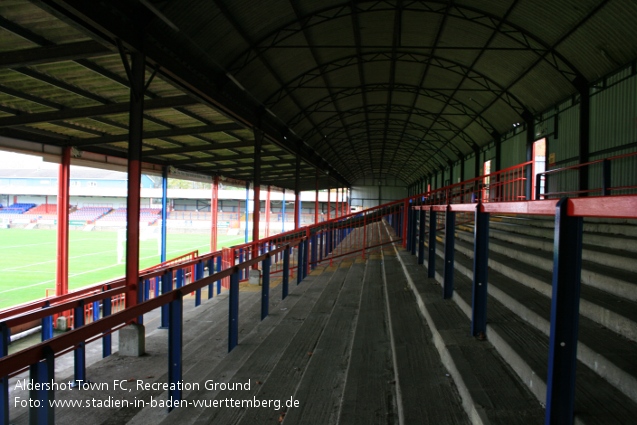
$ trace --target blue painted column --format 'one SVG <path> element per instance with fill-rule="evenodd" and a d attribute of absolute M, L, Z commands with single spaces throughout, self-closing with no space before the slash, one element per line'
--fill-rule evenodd
<path fill-rule="evenodd" d="M 195 274 L 193 282 L 199 280 L 203 278 L 204 270 L 204 265 L 203 261 L 199 261 L 195 266 Z M 197 306 L 201 305 L 201 289 L 197 289 L 195 292 L 195 306 Z"/>
<path fill-rule="evenodd" d="M 419 211 L 419 227 L 418 250 L 418 257 L 417 264 L 422 265 L 424 264 L 425 248 L 425 240 L 426 218 L 426 210 L 423 209 Z"/>
<path fill-rule="evenodd" d="M 311 270 L 315 269 L 317 265 L 318 241 L 318 235 L 315 233 L 311 238 Z"/>
<path fill-rule="evenodd" d="M 297 285 L 300 284 L 303 279 L 302 265 L 304 264 L 304 245 L 305 245 L 302 240 L 297 246 L 298 251 L 297 266 Z"/>
<path fill-rule="evenodd" d="M 161 262 L 165 262 L 167 258 L 167 208 L 168 204 L 167 200 L 168 182 L 168 167 L 165 166 L 162 171 L 162 208 L 161 217 L 162 221 L 161 228 Z"/>
<path fill-rule="evenodd" d="M 481 203 L 477 205 L 475 214 L 474 239 L 473 283 L 472 288 L 472 315 L 471 332 L 473 336 L 483 335 L 486 333 L 487 313 L 487 302 L 488 294 L 487 290 L 488 278 L 489 229 L 489 214 L 481 211 L 482 205 Z"/>
<path fill-rule="evenodd" d="M 176 294 L 176 299 L 169 303 L 169 318 L 168 341 L 168 383 L 174 387 L 168 391 L 168 398 L 171 402 L 182 400 L 182 391 L 179 387 L 179 383 L 182 379 L 183 374 L 182 365 L 183 329 L 183 296 L 178 290 Z M 167 409 L 170 411 L 174 409 L 172 406 Z"/>
<path fill-rule="evenodd" d="M 173 273 L 171 269 L 162 275 L 162 285 L 161 283 L 162 294 L 165 294 L 169 292 L 173 289 Z M 161 323 L 160 328 L 165 329 L 169 327 L 169 307 L 166 303 L 161 308 Z"/>
<path fill-rule="evenodd" d="M 53 316 L 50 315 L 42 318 L 41 330 L 42 328 L 41 335 L 41 341 L 45 341 L 53 337 Z M 47 300 L 43 309 L 49 308 L 49 303 Z"/>
<path fill-rule="evenodd" d="M 554 242 L 551 314 L 547 383 L 546 415 L 544 423 L 552 425 L 563 424 L 569 425 L 573 423 L 576 373 L 580 291 L 581 285 L 582 240 L 583 222 L 582 217 L 571 217 L 567 215 L 568 198 L 562 198 L 556 206 Z"/>
<path fill-rule="evenodd" d="M 437 212 L 432 209 L 429 215 L 429 231 L 428 262 L 427 266 L 428 270 L 428 278 L 435 278 L 436 247 L 437 241 L 436 242 L 437 222 Z"/>
<path fill-rule="evenodd" d="M 228 352 L 232 351 L 238 344 L 238 324 L 239 302 L 239 273 L 237 269 L 230 275 L 229 302 L 229 319 L 228 321 L 229 325 Z"/>
<path fill-rule="evenodd" d="M 271 259 L 268 255 L 262 262 L 262 286 L 261 309 L 261 320 L 265 319 L 269 313 L 269 303 L 270 281 L 270 271 Z"/>
<path fill-rule="evenodd" d="M 112 352 L 112 336 L 110 330 L 106 330 L 102 339 L 102 346 L 103 358 L 110 356 Z M 109 317 L 112 313 L 112 302 L 111 297 L 107 297 L 103 300 L 102 309 L 102 317 Z M 110 290 L 110 287 L 108 287 L 103 290 Z"/>
<path fill-rule="evenodd" d="M 282 289 L 282 299 L 285 299 L 287 297 L 289 289 L 289 278 L 290 272 L 289 274 L 290 264 L 290 248 L 288 244 L 283 252 L 283 266 Z"/>
<path fill-rule="evenodd" d="M 29 424 L 55 424 L 54 412 L 54 408 L 51 404 L 55 397 L 53 389 L 31 389 L 29 392 L 29 399 L 34 403 L 29 408 Z M 45 384 L 50 384 L 54 379 L 54 365 L 55 357 L 53 351 L 47 346 L 42 349 L 45 355 L 45 359 L 30 366 L 30 381 L 34 384 L 34 388 L 46 388 Z M 38 400 L 39 407 L 35 405 Z"/>
<path fill-rule="evenodd" d="M 416 254 L 417 246 L 416 237 L 417 239 L 417 226 L 418 210 L 412 209 L 411 214 L 410 212 L 411 224 L 411 231 L 410 246 L 411 254 L 414 255 Z"/>
<path fill-rule="evenodd" d="M 222 268 L 222 257 L 220 256 L 218 257 L 217 258 L 217 272 L 220 272 Z M 219 294 L 221 293 L 222 283 L 221 279 L 220 278 L 217 282 L 217 294 Z"/>
<path fill-rule="evenodd" d="M 455 246 L 455 212 L 452 212 L 449 207 L 447 207 L 445 225 L 445 244 L 444 269 L 443 292 L 443 298 L 448 299 L 452 297 L 453 291 L 454 268 Z"/>
<path fill-rule="evenodd" d="M 83 341 L 78 344 L 74 351 L 74 377 L 75 381 L 73 385 L 77 385 L 81 382 L 86 382 L 86 374 L 85 351 L 85 342 Z M 73 328 L 77 329 L 83 326 L 85 322 L 84 317 L 84 301 L 80 300 L 78 306 L 74 307 L 74 324 Z"/>
<path fill-rule="evenodd" d="M 208 272 L 208 276 L 210 276 L 214 274 L 214 258 L 209 258 L 207 261 Z M 213 285 L 211 282 L 208 286 L 208 299 L 214 298 L 213 297 Z"/>

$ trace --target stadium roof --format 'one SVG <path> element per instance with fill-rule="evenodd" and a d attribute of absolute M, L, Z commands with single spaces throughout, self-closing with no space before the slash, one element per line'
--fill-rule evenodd
<path fill-rule="evenodd" d="M 348 185 L 365 176 L 380 179 L 393 176 L 409 184 L 491 142 L 497 134 L 583 90 L 592 82 L 637 58 L 637 2 L 626 0 L 462 0 L 452 1 L 166 0 L 87 1 L 83 0 L 8 0 L 0 3 L 0 135 L 56 147 L 73 146 L 82 151 L 125 158 L 127 146 L 129 84 L 124 61 L 130 51 L 145 51 L 148 83 L 144 119 L 144 161 L 206 175 L 217 174 L 240 180 L 252 180 L 254 153 L 254 126 L 264 131 L 262 183 L 294 188 L 295 154 L 302 155 L 302 189 L 313 189 L 318 168 L 321 187 L 332 184 Z"/>

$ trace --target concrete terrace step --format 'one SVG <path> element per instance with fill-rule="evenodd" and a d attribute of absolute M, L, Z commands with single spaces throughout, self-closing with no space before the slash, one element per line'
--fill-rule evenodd
<path fill-rule="evenodd" d="M 493 290 L 496 286 L 489 278 L 489 287 L 487 339 L 507 361 L 519 377 L 543 405 L 546 397 L 546 378 L 548 363 L 548 335 L 542 332 L 520 317 L 515 305 L 508 302 L 504 304 L 493 296 Z M 582 354 L 578 352 L 577 381 L 575 408 L 576 423 L 591 424 L 619 424 L 630 423 L 637 413 L 637 402 L 597 374 L 580 360 Z M 454 294 L 453 299 L 469 318 L 471 309 L 471 279 L 461 273 L 455 273 L 454 278 Z M 436 280 L 442 282 L 443 266 L 437 261 Z M 582 339 L 590 338 L 590 334 L 584 338 L 580 337 L 580 351 L 587 351 Z M 627 360 L 634 351 L 634 343 L 633 350 L 624 351 Z M 599 369 L 605 366 L 597 364 Z M 505 286 L 512 283 L 508 280 Z"/>
<path fill-rule="evenodd" d="M 630 251 L 597 246 L 588 244 L 584 244 L 582 254 L 583 260 L 611 267 L 633 273 L 637 273 L 637 262 L 632 261 L 636 254 Z M 492 223 L 490 227 L 490 238 L 507 242 L 551 253 L 552 254 L 554 245 L 553 244 L 554 235 L 553 231 L 547 232 L 545 237 L 534 236 L 521 233 L 517 233 L 494 228 Z M 457 230 L 463 230 L 473 234 L 473 224 L 457 225 Z"/>
<path fill-rule="evenodd" d="M 433 340 L 439 351 L 445 365 L 459 389 L 465 410 L 474 424 L 543 424 L 544 411 L 531 392 L 525 387 L 505 361 L 488 342 L 478 340 L 470 336 L 470 323 L 459 307 L 449 300 L 442 300 L 440 287 L 434 279 L 426 278 L 426 269 L 416 264 L 416 258 L 405 251 L 399 250 L 399 257 L 405 271 L 411 289 L 416 297 L 421 313 L 425 318 L 433 335 Z"/>
<path fill-rule="evenodd" d="M 586 317 L 615 332 L 637 342 L 637 303 L 616 296 L 587 285 L 581 285 L 580 313 Z M 501 273 L 511 279 L 527 286 L 550 298 L 552 291 L 551 286 L 552 272 L 537 267 L 530 264 L 502 254 L 490 251 L 489 256 L 489 267 Z M 473 244 L 462 240 L 456 240 L 456 250 L 470 258 L 473 256 Z M 439 253 L 444 252 L 438 249 Z"/>
<path fill-rule="evenodd" d="M 597 224 L 591 225 L 585 222 L 583 227 L 584 231 L 583 240 L 583 244 L 591 246 L 609 248 L 637 253 L 637 225 L 623 225 L 613 228 L 614 232 L 608 232 L 604 233 L 603 229 L 613 225 L 601 225 Z M 554 236 L 554 219 L 536 217 L 528 218 L 494 217 L 490 226 L 494 229 L 526 235 L 539 237 L 552 240 Z"/>
<path fill-rule="evenodd" d="M 585 284 L 626 299 L 637 302 L 637 283 L 635 279 L 635 273 L 624 269 L 620 269 L 588 260 L 582 260 L 581 282 Z M 532 242 L 526 243 L 525 238 L 512 242 L 503 240 L 498 238 L 499 234 L 497 233 L 490 239 L 489 246 L 490 252 L 498 253 L 534 266 L 546 271 L 552 272 L 553 266 L 553 252 L 533 247 Z M 629 253 L 625 258 L 611 255 L 610 264 L 623 263 L 632 263 L 632 267 L 636 266 L 637 262 L 631 260 Z M 456 235 L 462 241 L 473 243 L 473 234 L 458 228 Z M 602 253 L 598 257 L 603 258 Z"/>
<path fill-rule="evenodd" d="M 232 398 L 239 400 L 246 398 L 272 399 L 276 398 L 274 393 L 268 390 L 280 379 L 288 379 L 298 373 L 311 348 L 308 343 L 321 328 L 319 322 L 310 319 L 317 310 L 325 312 L 319 316 L 326 321 L 326 309 L 330 308 L 342 284 L 339 273 L 325 269 L 320 275 L 317 270 L 291 291 L 287 299 L 282 301 L 278 310 L 273 310 L 271 315 L 255 327 L 255 332 L 241 341 L 238 346 L 217 365 L 202 365 L 198 381 L 202 383 L 200 389 L 184 395 L 184 400 L 191 402 L 198 401 L 202 402 Z M 177 408 L 168 415 L 164 410 L 162 423 L 170 424 L 177 423 L 181 424 L 206 423 L 213 420 L 219 423 L 237 423 L 247 410 L 228 407 L 190 406 L 186 408 Z M 210 380 L 220 383 L 244 383 L 250 381 L 250 391 L 210 390 L 206 389 L 204 383 Z M 260 409 L 272 419 L 276 419 L 280 415 L 279 411 L 269 407 Z M 141 421 L 137 423 L 160 423 L 158 419 L 148 422 Z M 288 392 L 280 398 L 290 397 L 294 392 Z M 301 344 L 298 340 L 303 340 L 306 344 Z M 287 362 L 280 362 L 285 357 Z"/>
<path fill-rule="evenodd" d="M 637 344 L 605 328 L 585 317 L 580 317 L 579 334 L 578 359 L 616 387 L 634 401 L 637 402 L 637 365 L 634 361 L 634 353 L 637 348 Z M 527 322 L 548 337 L 550 326 L 550 298 L 496 271 L 489 270 L 489 285 L 488 289 L 490 297 L 505 305 L 521 319 Z M 470 306 L 471 280 L 473 275 L 471 259 L 461 253 L 456 253 L 456 269 L 460 276 L 455 276 L 460 283 L 470 282 L 466 294 L 461 291 L 459 293 L 468 297 L 465 301 Z"/>
<path fill-rule="evenodd" d="M 410 289 L 407 278 L 393 247 L 383 250 L 382 266 L 387 299 L 389 323 L 394 348 L 393 352 L 396 371 L 396 378 L 402 410 L 399 414 L 405 424 L 427 423 L 436 424 L 453 424 L 468 423 L 468 415 L 462 410 L 460 397 L 455 385 L 446 372 L 438 352 L 435 347 L 431 330 L 425 325 L 424 318 L 418 311 L 416 299 Z M 422 402 L 425 400 L 437 400 L 433 403 Z"/>
<path fill-rule="evenodd" d="M 166 382 L 167 360 L 167 330 L 157 328 L 160 322 L 158 311 L 145 315 L 146 337 L 146 355 L 137 358 L 121 357 L 116 353 L 109 357 L 96 361 L 87 358 L 87 364 L 92 364 L 87 370 L 87 378 L 94 383 L 108 385 L 109 390 L 67 391 L 58 391 L 55 396 L 61 400 L 80 400 L 84 402 L 93 399 L 103 400 L 108 398 L 134 400 L 135 398 L 149 400 L 151 396 L 155 397 L 159 394 L 155 391 L 136 390 L 136 380 L 140 379 L 147 383 Z M 192 308 L 193 299 L 189 298 L 184 299 L 184 352 L 192 351 L 204 355 L 208 352 L 203 349 L 214 349 L 217 345 L 221 346 L 227 343 L 227 291 L 196 308 Z M 81 408 L 82 415 L 78 415 L 79 410 L 75 408 L 56 408 L 56 419 L 59 423 L 84 424 L 87 417 L 99 418 L 93 423 L 120 423 L 131 420 L 142 408 L 130 407 L 121 408 Z M 260 304 L 259 293 L 240 293 L 240 308 L 244 311 L 252 310 Z M 28 423 L 28 412 L 24 409 L 11 409 L 12 424 Z M 55 373 L 57 382 L 67 382 L 72 379 L 72 366 L 66 370 Z M 112 383 L 115 379 L 129 381 L 126 385 L 132 391 L 126 392 L 114 389 Z M 100 341 L 88 345 L 95 345 L 97 349 L 87 350 L 87 356 L 101 356 Z M 246 326 L 254 317 L 244 314 L 243 333 L 247 332 Z M 212 336 L 208 341 L 195 337 L 207 331 Z M 184 367 L 184 372 L 188 374 L 188 369 Z M 20 396 L 18 391 L 14 396 Z"/>

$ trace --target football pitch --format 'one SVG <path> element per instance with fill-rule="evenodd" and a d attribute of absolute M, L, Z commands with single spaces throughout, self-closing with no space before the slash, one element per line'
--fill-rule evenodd
<path fill-rule="evenodd" d="M 56 271 L 56 231 L 39 229 L 0 229 L 0 309 L 44 297 L 47 289 L 54 294 Z M 117 246 L 118 242 L 117 232 L 88 232 L 71 230 L 69 238 L 69 290 L 122 277 L 125 273 L 125 264 L 118 264 Z M 210 251 L 210 236 L 206 234 L 167 234 L 167 260 L 195 250 L 202 254 Z M 157 239 L 140 241 L 140 270 L 160 263 Z M 243 236 L 218 235 L 218 247 L 227 247 L 243 243 Z"/>

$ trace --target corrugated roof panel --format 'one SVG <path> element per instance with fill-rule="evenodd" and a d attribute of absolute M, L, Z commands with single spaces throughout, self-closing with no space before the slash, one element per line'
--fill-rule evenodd
<path fill-rule="evenodd" d="M 593 81 L 618 68 L 637 57 L 637 32 L 634 27 L 637 16 L 637 2 L 631 1 L 618 1 L 607 3 L 595 16 L 585 23 L 563 42 L 556 49 L 570 60 L 576 68 L 580 70 L 589 81 Z"/>

